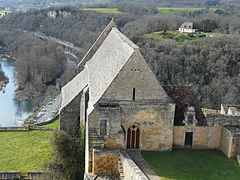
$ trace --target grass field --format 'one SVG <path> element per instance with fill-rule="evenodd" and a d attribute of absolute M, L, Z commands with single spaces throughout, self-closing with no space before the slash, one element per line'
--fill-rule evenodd
<path fill-rule="evenodd" d="M 35 171 L 44 170 L 44 165 L 50 158 L 51 150 L 50 139 L 54 131 L 31 130 L 26 132 L 0 132 L 0 143 L 1 141 L 0 150 L 0 171 L 14 171 L 12 170 L 19 171 L 25 173 L 29 171 Z M 45 125 L 45 127 L 54 128 L 59 128 L 59 120 L 57 120 L 52 123 L 48 125 Z"/>
<path fill-rule="evenodd" d="M 186 11 L 190 12 L 202 10 L 205 8 L 200 8 L 184 7 L 158 7 L 158 11 L 160 14 L 167 15 L 171 15 L 175 13 L 175 12 Z M 211 8 L 210 11 L 212 10 L 216 10 L 213 8 Z"/>
<path fill-rule="evenodd" d="M 206 33 L 199 33 L 193 34 L 181 33 L 177 31 L 166 31 L 168 32 L 158 31 L 160 32 L 155 32 L 143 35 L 144 39 L 151 40 L 155 40 L 157 41 L 165 39 L 170 39 L 175 41 L 179 44 L 181 44 L 185 42 L 186 41 L 197 40 L 205 37 L 208 36 Z"/>
<path fill-rule="evenodd" d="M 113 14 L 119 14 L 123 13 L 116 8 L 84 8 L 84 10 L 89 11 L 95 11 L 100 13 Z"/>
<path fill-rule="evenodd" d="M 155 172 L 163 180 L 171 180 L 175 179 L 180 180 L 204 180 L 202 179 L 211 180 L 216 180 L 214 179 L 223 180 L 240 180 L 240 167 L 235 159 L 229 159 L 222 154 L 221 152 L 208 150 L 177 150 L 170 152 L 143 152 L 142 154 L 144 158 L 149 164 L 150 166 Z"/>

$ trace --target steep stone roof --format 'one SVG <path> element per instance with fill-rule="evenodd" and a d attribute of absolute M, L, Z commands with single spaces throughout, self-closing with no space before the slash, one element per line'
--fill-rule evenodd
<path fill-rule="evenodd" d="M 67 106 L 78 94 L 82 92 L 82 91 L 88 84 L 88 71 L 87 66 L 84 70 L 75 77 L 68 83 L 62 88 L 62 100 L 61 109 Z"/>
<path fill-rule="evenodd" d="M 134 52 L 138 47 L 129 40 L 116 28 L 112 28 L 112 30 L 99 48 L 93 56 L 87 63 L 89 71 L 89 77 L 90 99 L 90 110 L 92 105 L 93 106 L 101 97 L 106 90 L 122 68 L 129 59 Z"/>
<path fill-rule="evenodd" d="M 110 22 L 102 32 L 94 43 L 90 48 L 86 54 L 84 56 L 80 62 L 79 61 L 78 67 L 84 67 L 87 61 L 91 58 L 101 45 L 104 40 L 108 35 L 112 29 L 112 28 L 116 26 L 116 25 L 113 19 Z"/>
<path fill-rule="evenodd" d="M 200 103 L 194 95 L 192 91 L 190 86 L 163 86 L 163 87 L 169 96 L 176 104 L 175 114 L 174 121 L 174 125 L 183 125 L 182 121 L 184 120 L 186 111 L 188 107 L 194 107 L 196 114 L 196 119 L 198 120 L 198 124 L 196 125 L 202 126 L 207 124 L 206 122 L 206 118 L 203 113 L 200 107 Z"/>
<path fill-rule="evenodd" d="M 98 101 L 112 82 L 122 68 L 129 59 L 134 52 L 134 51 L 140 49 L 133 43 L 116 28 L 111 25 L 111 31 L 107 33 L 106 39 L 101 39 L 102 43 L 98 42 L 96 46 L 100 46 L 93 52 L 95 52 L 89 60 L 83 60 L 85 64 L 83 72 L 82 71 L 65 86 L 62 89 L 62 102 L 61 109 L 68 105 L 85 87 L 89 87 L 89 105 L 88 112 L 90 113 L 93 109 L 94 104 Z M 97 47 L 92 47 L 88 53 L 92 54 L 91 49 L 95 49 Z M 109 31 L 109 26 L 105 30 Z"/>

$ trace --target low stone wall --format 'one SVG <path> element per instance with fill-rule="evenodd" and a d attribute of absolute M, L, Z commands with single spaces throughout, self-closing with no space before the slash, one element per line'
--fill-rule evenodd
<path fill-rule="evenodd" d="M 3 180 L 10 180 L 17 179 L 21 179 L 21 175 L 20 172 L 15 171 L 11 171 L 7 172 L 0 171 L 0 179 Z"/>
<path fill-rule="evenodd" d="M 0 132 L 10 132 L 23 131 L 36 130 L 49 131 L 53 131 L 56 129 L 43 127 L 42 126 L 38 126 L 34 125 L 35 126 L 31 126 L 17 127 L 0 127 Z"/>
<path fill-rule="evenodd" d="M 27 178 L 30 180 L 51 180 L 49 179 L 53 180 L 54 179 L 49 173 L 45 172 L 31 172 L 27 173 Z"/>
<path fill-rule="evenodd" d="M 234 125 L 240 125 L 240 116 L 227 115 L 219 114 L 207 114 L 206 118 L 207 120 L 207 124 L 210 126 L 217 126 Z"/>
<path fill-rule="evenodd" d="M 134 162 L 126 152 L 122 151 L 119 154 L 123 169 L 124 175 L 124 179 L 127 180 L 148 180 L 148 178 L 140 169 Z"/>
<path fill-rule="evenodd" d="M 23 179 L 34 180 L 51 180 L 49 179 L 53 180 L 54 179 L 49 173 L 40 171 L 32 172 L 28 172 L 27 175 L 23 176 L 22 175 L 20 172 L 14 171 L 3 171 L 1 172 L 0 170 L 0 180 L 15 180 L 20 179 L 18 180 L 25 178 Z"/>
<path fill-rule="evenodd" d="M 23 126 L 25 127 L 0 127 L 0 132 L 13 131 L 29 131 L 29 127 L 27 126 Z"/>
<path fill-rule="evenodd" d="M 218 126 L 202 126 L 194 127 L 189 131 L 189 129 L 184 126 L 174 126 L 174 132 L 173 145 L 176 147 L 184 147 L 185 143 L 185 134 L 186 132 L 193 132 L 193 135 L 192 148 L 201 149 L 199 148 L 210 149 L 219 149 L 220 147 L 222 132 L 222 127 Z"/>

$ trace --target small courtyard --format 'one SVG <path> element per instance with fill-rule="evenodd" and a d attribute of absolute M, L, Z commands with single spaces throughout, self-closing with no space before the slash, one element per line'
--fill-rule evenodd
<path fill-rule="evenodd" d="M 180 180 L 207 180 L 205 179 L 212 180 L 216 180 L 214 179 L 223 180 L 240 180 L 240 167 L 238 164 L 236 159 L 229 159 L 222 154 L 221 152 L 212 150 L 175 150 L 171 152 L 142 152 L 143 157 L 149 164 L 152 170 L 154 170 L 157 175 L 160 176 L 161 180 L 171 180 L 175 179 Z"/>

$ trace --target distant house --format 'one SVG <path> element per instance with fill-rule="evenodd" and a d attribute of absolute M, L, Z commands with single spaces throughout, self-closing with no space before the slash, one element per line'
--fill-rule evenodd
<path fill-rule="evenodd" d="M 55 19 L 57 16 L 57 12 L 55 11 L 49 11 L 47 14 L 48 17 L 51 18 Z"/>
<path fill-rule="evenodd" d="M 3 10 L 5 11 L 0 11 L 0 17 L 6 16 L 7 15 L 13 11 L 9 11 Z"/>
<path fill-rule="evenodd" d="M 221 114 L 224 114 L 236 116 L 240 116 L 240 105 L 231 105 L 221 104 Z"/>
<path fill-rule="evenodd" d="M 198 30 L 194 28 L 194 26 L 193 22 L 184 22 L 180 27 L 178 31 L 182 33 L 196 33 L 197 31 Z"/>

